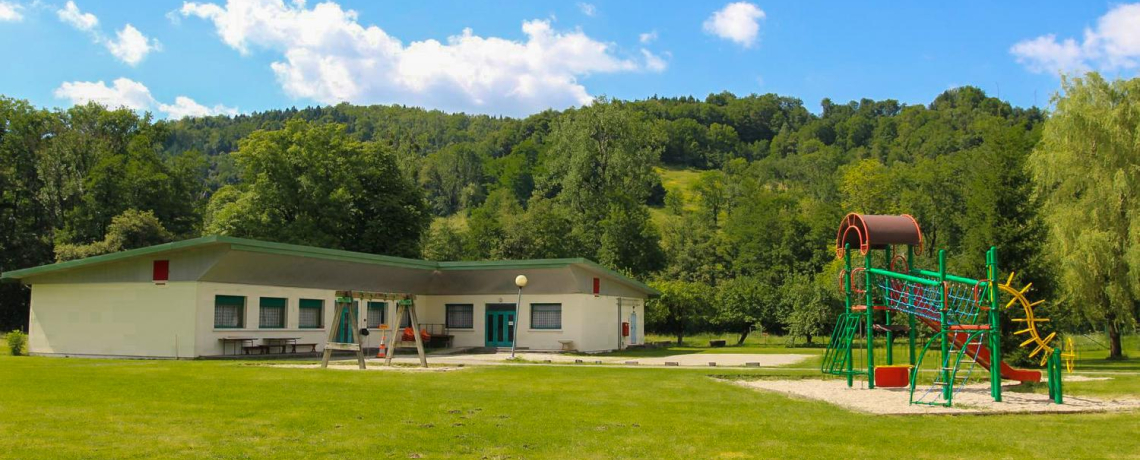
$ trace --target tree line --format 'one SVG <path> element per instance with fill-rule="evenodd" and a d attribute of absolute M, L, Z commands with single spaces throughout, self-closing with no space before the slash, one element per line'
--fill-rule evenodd
<path fill-rule="evenodd" d="M 1034 281 L 1036 295 L 1053 300 L 1043 313 L 1071 330 L 1111 324 L 1110 333 L 1135 325 L 1138 284 L 1129 282 L 1131 209 L 1119 210 L 1097 243 L 1080 238 L 1087 229 L 1072 220 L 1074 195 L 1086 200 L 1099 182 L 1116 185 L 1118 202 L 1131 207 L 1131 175 L 1112 176 L 1135 163 L 1135 125 L 1120 119 L 1120 102 L 1136 98 L 1132 82 L 1107 82 L 1094 75 L 1066 80 L 1054 112 L 1012 106 L 971 86 L 946 91 L 922 106 L 866 99 L 842 104 L 823 99 L 820 114 L 811 113 L 799 99 L 769 94 L 738 97 L 732 94 L 625 101 L 601 98 L 586 107 L 539 113 L 522 119 L 447 113 L 406 107 L 341 105 L 167 121 L 93 105 L 46 111 L 16 99 L 0 98 L 0 271 L 208 234 L 222 234 L 436 260 L 586 257 L 651 283 L 664 293 L 648 309 L 647 328 L 678 337 L 700 330 L 735 331 L 742 342 L 756 328 L 810 341 L 828 331 L 842 304 L 836 288 L 839 267 L 832 250 L 837 222 L 847 212 L 912 214 L 922 225 L 928 243 L 918 262 L 929 267 L 936 249 L 948 249 L 952 271 L 981 278 L 986 248 L 999 246 L 1002 267 Z M 7 328 L 27 324 L 27 291 L 17 285 L 0 285 L 0 320 Z M 1088 177 L 1075 175 L 1091 150 L 1116 162 Z M 1092 250 L 1119 256 L 1094 274 L 1078 273 Z M 1103 127 L 1072 113 L 1096 112 Z M 1098 139 L 1092 147 L 1073 134 Z M 1064 159 L 1068 170 L 1050 166 Z"/>

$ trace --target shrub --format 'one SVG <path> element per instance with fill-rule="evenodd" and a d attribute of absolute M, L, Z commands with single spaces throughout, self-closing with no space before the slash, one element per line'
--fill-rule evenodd
<path fill-rule="evenodd" d="M 26 334 L 19 330 L 15 330 L 8 333 L 5 338 L 11 355 L 18 356 L 26 354 L 27 336 Z"/>

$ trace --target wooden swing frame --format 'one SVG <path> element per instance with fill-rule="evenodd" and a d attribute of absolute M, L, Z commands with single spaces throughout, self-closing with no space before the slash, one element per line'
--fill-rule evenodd
<path fill-rule="evenodd" d="M 396 305 L 395 319 L 402 318 L 405 311 L 408 313 L 410 325 L 413 329 L 415 342 L 421 366 L 426 368 L 428 365 L 419 326 L 414 295 L 401 293 L 385 293 L 361 291 L 336 291 L 336 298 L 332 325 L 329 329 L 329 335 L 323 353 L 321 367 L 326 369 L 333 350 L 347 350 L 356 352 L 359 369 L 366 369 L 363 347 L 363 336 L 360 331 L 355 329 L 358 324 L 357 308 L 348 308 L 357 300 L 379 300 L 394 301 Z M 385 336 L 382 343 L 388 343 L 390 348 L 385 355 L 385 365 L 390 366 L 396 348 L 398 327 L 390 327 L 381 331 Z M 341 331 L 341 319 L 347 307 L 350 322 L 355 341 L 351 343 L 336 342 L 336 338 Z"/>

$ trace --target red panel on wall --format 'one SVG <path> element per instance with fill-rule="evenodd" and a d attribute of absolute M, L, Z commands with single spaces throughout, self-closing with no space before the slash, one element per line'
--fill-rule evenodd
<path fill-rule="evenodd" d="M 169 280 L 169 260 L 155 260 L 153 263 L 153 273 L 152 277 L 154 282 L 161 282 L 163 283 Z"/>
<path fill-rule="evenodd" d="M 593 278 L 593 294 L 597 296 L 600 292 L 600 279 L 598 278 Z"/>

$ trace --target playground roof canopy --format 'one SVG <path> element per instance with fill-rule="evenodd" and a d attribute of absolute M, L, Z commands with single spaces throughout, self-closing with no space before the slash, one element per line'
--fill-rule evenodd
<path fill-rule="evenodd" d="M 872 249 L 883 249 L 890 245 L 899 244 L 913 245 L 921 247 L 923 243 L 922 232 L 916 220 L 911 215 L 867 215 L 855 213 L 850 213 L 843 218 L 837 232 L 836 251 L 838 256 L 843 258 L 845 247 L 858 248 L 861 254 L 865 254 Z"/>

